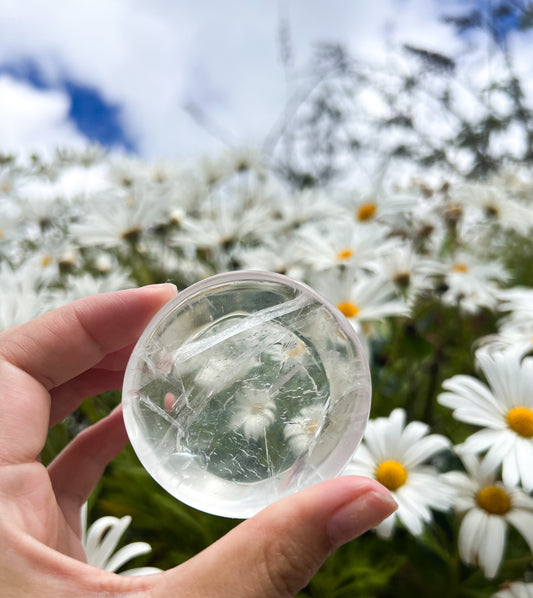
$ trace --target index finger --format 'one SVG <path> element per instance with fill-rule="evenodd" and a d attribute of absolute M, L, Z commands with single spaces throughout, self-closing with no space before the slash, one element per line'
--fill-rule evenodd
<path fill-rule="evenodd" d="M 155 313 L 176 294 L 175 285 L 163 284 L 91 296 L 77 301 L 47 313 L 32 321 L 0 334 L 0 356 L 32 376 L 49 391 L 94 366 L 108 355 L 134 343 Z"/>
<path fill-rule="evenodd" d="M 142 288 L 91 296 L 50 312 L 26 324 L 0 334 L 0 437 L 0 462 L 15 463 L 31 461 L 39 455 L 46 440 L 50 415 L 50 390 L 83 373 L 102 361 L 105 357 L 135 342 L 156 311 L 176 294 L 174 285 L 155 285 Z"/>

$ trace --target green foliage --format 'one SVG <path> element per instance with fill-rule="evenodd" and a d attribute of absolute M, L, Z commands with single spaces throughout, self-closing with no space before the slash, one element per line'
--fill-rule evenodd
<path fill-rule="evenodd" d="M 134 519 L 128 531 L 130 539 L 146 541 L 152 545 L 152 552 L 149 557 L 149 565 L 167 569 L 188 559 L 209 545 L 228 531 L 235 525 L 234 521 L 212 516 L 195 510 L 177 501 L 163 490 L 147 473 L 137 459 L 131 447 L 127 447 L 110 465 L 97 490 L 92 498 L 91 519 L 108 514 L 120 517 L 128 514 Z"/>
<path fill-rule="evenodd" d="M 458 306 L 444 306 L 435 295 L 421 298 L 415 306 L 413 316 L 410 320 L 394 319 L 381 327 L 373 345 L 373 360 L 371 366 L 373 389 L 373 399 L 372 416 L 386 416 L 395 407 L 405 408 L 410 418 L 424 421 L 430 425 L 435 432 L 444 434 L 458 444 L 472 431 L 472 427 L 456 422 L 447 409 L 440 408 L 435 401 L 435 396 L 440 390 L 442 381 L 458 372 L 475 376 L 472 346 L 483 335 L 496 331 L 494 314 L 487 310 L 481 311 L 473 317 L 465 317 Z"/>
<path fill-rule="evenodd" d="M 533 239 L 512 233 L 509 233 L 506 237 L 505 242 L 502 248 L 502 258 L 512 276 L 512 284 L 515 286 L 533 287 Z"/>
<path fill-rule="evenodd" d="M 394 577 L 406 563 L 406 556 L 400 553 L 391 554 L 383 549 L 383 542 L 379 540 L 373 535 L 367 534 L 358 541 L 342 547 L 333 556 L 329 558 L 308 586 L 297 596 L 304 597 L 320 598 L 326 596 L 333 598 L 347 598 L 355 596 L 363 596 L 370 598 L 382 596 L 385 591 L 393 583 Z"/>

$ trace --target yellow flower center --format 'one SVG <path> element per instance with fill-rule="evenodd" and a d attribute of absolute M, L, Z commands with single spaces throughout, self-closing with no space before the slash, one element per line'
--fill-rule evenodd
<path fill-rule="evenodd" d="M 506 420 L 509 427 L 511 429 L 519 435 L 526 438 L 533 438 L 533 412 L 530 408 L 519 406 L 520 407 L 515 407 L 509 410 L 506 415 Z"/>
<path fill-rule="evenodd" d="M 359 312 L 359 308 L 355 304 L 348 302 L 342 302 L 337 304 L 337 308 L 348 318 L 352 318 L 356 316 Z"/>
<path fill-rule="evenodd" d="M 352 257 L 353 255 L 353 250 L 349 248 L 346 248 L 339 251 L 336 256 L 338 261 L 346 260 Z"/>
<path fill-rule="evenodd" d="M 451 267 L 452 271 L 460 273 L 465 273 L 468 271 L 468 267 L 466 264 L 462 263 L 456 263 Z"/>
<path fill-rule="evenodd" d="M 490 514 L 499 515 L 504 515 L 511 509 L 511 501 L 507 493 L 501 488 L 497 486 L 486 486 L 479 491 L 476 496 L 476 499 L 478 506 Z"/>
<path fill-rule="evenodd" d="M 407 471 L 402 464 L 394 460 L 387 460 L 380 463 L 375 470 L 375 479 L 389 490 L 394 491 L 404 485 L 408 476 Z"/>
<path fill-rule="evenodd" d="M 356 211 L 356 218 L 360 221 L 368 221 L 374 217 L 377 209 L 377 205 L 372 202 L 367 202 L 369 203 L 364 203 L 359 206 Z"/>
<path fill-rule="evenodd" d="M 41 262 L 42 267 L 46 267 L 51 264 L 53 260 L 51 256 L 47 254 L 42 257 Z"/>
<path fill-rule="evenodd" d="M 251 407 L 251 414 L 253 415 L 257 415 L 263 412 L 263 406 L 261 403 L 255 402 Z"/>
<path fill-rule="evenodd" d="M 307 430 L 309 434 L 310 435 L 314 435 L 318 427 L 318 421 L 309 421 L 307 425 Z"/>
<path fill-rule="evenodd" d="M 303 343 L 299 343 L 299 345 L 287 351 L 287 357 L 296 357 L 302 354 L 304 351 L 306 347 Z"/>

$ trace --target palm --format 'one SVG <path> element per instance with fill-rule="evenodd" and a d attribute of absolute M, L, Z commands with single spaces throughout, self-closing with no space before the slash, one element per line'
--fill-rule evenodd
<path fill-rule="evenodd" d="M 15 477 L 24 484 L 26 493 L 12 498 L 8 506 L 11 516 L 11 521 L 18 521 L 18 532 L 22 531 L 49 547 L 80 560 L 85 560 L 85 555 L 80 538 L 80 527 L 74 512 L 66 515 L 58 503 L 48 471 L 42 464 L 36 462 L 28 465 L 16 466 L 20 471 L 15 472 Z"/>

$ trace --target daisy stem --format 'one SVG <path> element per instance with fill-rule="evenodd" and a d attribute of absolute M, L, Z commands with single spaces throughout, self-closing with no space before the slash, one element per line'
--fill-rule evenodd
<path fill-rule="evenodd" d="M 440 366 L 442 359 L 442 348 L 440 345 L 435 348 L 434 356 L 428 367 L 428 375 L 429 373 L 427 388 L 424 401 L 424 409 L 422 419 L 425 422 L 429 425 L 433 425 L 433 418 L 436 392 L 437 390 L 439 376 Z"/>
<path fill-rule="evenodd" d="M 460 564 L 459 558 L 456 554 L 448 557 L 447 561 L 448 565 L 449 576 L 447 581 L 448 597 L 453 598 L 459 595 L 460 579 L 459 580 Z"/>

